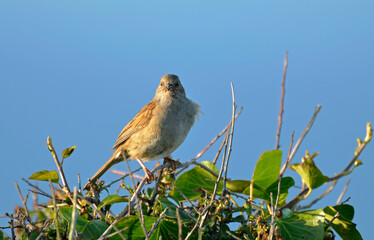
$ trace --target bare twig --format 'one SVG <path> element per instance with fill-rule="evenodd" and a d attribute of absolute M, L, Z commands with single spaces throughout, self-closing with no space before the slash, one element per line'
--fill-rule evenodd
<path fill-rule="evenodd" d="M 273 203 L 273 194 L 274 193 L 270 192 L 271 206 L 270 205 L 271 212 L 270 210 L 271 214 L 271 221 L 269 233 L 269 240 L 272 240 L 273 238 L 275 227 L 275 213 L 276 209 Z M 279 191 L 278 194 L 279 196 Z"/>
<path fill-rule="evenodd" d="M 148 240 L 149 238 L 147 230 L 145 226 L 144 219 L 144 217 L 141 204 L 143 203 L 139 200 L 138 195 L 137 193 L 134 193 L 135 198 L 138 206 L 139 216 L 139 220 L 145 236 L 145 239 Z M 128 171 L 131 172 L 131 170 L 126 157 L 124 153 L 122 151 L 122 154 L 124 161 L 126 164 Z M 132 183 L 133 189 L 135 189 L 135 185 L 133 176 L 130 173 L 130 178 Z"/>
<path fill-rule="evenodd" d="M 126 239 L 123 235 L 122 232 L 127 230 L 129 228 L 127 227 L 123 228 L 125 229 L 118 230 L 112 233 L 107 235 L 106 238 L 109 239 L 114 236 L 118 234 L 121 236 L 123 236 L 122 239 L 126 240 Z"/>
<path fill-rule="evenodd" d="M 309 131 L 313 124 L 319 112 L 322 107 L 321 105 L 317 105 L 317 107 L 316 107 L 313 115 L 310 121 L 300 137 L 296 143 L 290 155 L 290 161 L 292 160 L 301 143 Z"/>
<path fill-rule="evenodd" d="M 110 228 L 107 233 L 113 228 L 114 228 L 116 232 L 113 233 L 105 236 L 107 238 L 108 238 L 117 234 L 124 240 L 126 240 L 126 239 L 122 233 L 122 232 L 126 230 L 127 228 L 120 230 L 115 226 L 115 223 L 119 222 L 117 221 L 113 223 L 110 218 L 105 219 L 111 224 L 110 227 Z M 97 204 L 89 200 L 89 198 L 85 197 L 84 197 L 81 195 L 77 195 L 77 197 L 79 197 L 81 201 L 83 201 L 91 205 L 94 210 L 98 213 L 100 217 L 104 219 L 105 217 L 104 213 L 99 209 L 97 208 Z M 92 184 L 91 187 L 91 191 L 94 192 L 93 189 Z M 104 234 L 100 237 L 104 237 Z M 101 239 L 103 238 L 99 238 Z"/>
<path fill-rule="evenodd" d="M 24 207 L 25 213 L 25 217 L 30 224 L 31 226 L 31 230 L 37 229 L 36 228 L 35 224 L 31 221 L 31 220 L 27 206 L 28 193 L 24 199 L 21 192 L 21 191 L 17 182 L 18 181 L 14 181 L 16 187 L 20 197 L 23 205 Z"/>
<path fill-rule="evenodd" d="M 178 225 L 178 238 L 179 240 L 183 240 L 182 224 L 181 218 L 180 217 L 179 208 L 176 208 L 176 214 Z"/>
<path fill-rule="evenodd" d="M 66 191 L 71 201 L 73 201 L 73 199 L 71 195 L 71 192 L 65 177 L 63 169 L 59 160 L 56 152 L 52 143 L 52 140 L 50 136 L 48 136 L 46 144 L 54 159 L 61 179 L 62 181 L 64 190 Z"/>
<path fill-rule="evenodd" d="M 373 130 L 371 127 L 370 121 L 366 127 L 366 136 L 364 142 L 361 142 L 360 138 L 359 140 L 358 138 L 359 144 L 359 145 L 356 150 L 352 159 L 343 171 L 337 175 L 333 177 L 328 179 L 328 181 L 334 181 L 346 175 L 350 172 L 350 170 L 355 163 L 365 147 L 371 141 Z"/>
<path fill-rule="evenodd" d="M 341 216 L 339 212 L 337 212 L 331 220 L 332 221 L 330 221 L 326 224 L 325 229 L 328 229 L 335 219 L 340 217 Z"/>
<path fill-rule="evenodd" d="M 70 229 L 69 236 L 69 240 L 71 240 L 75 239 L 76 227 L 76 223 L 78 214 L 76 206 L 77 204 L 77 189 L 78 188 L 74 187 L 73 198 L 73 204 L 72 215 L 72 219 Z"/>
<path fill-rule="evenodd" d="M 77 176 L 78 180 L 78 189 L 80 193 L 82 193 L 81 182 L 80 174 L 78 172 Z"/>
<path fill-rule="evenodd" d="M 283 175 L 285 171 L 288 166 L 289 163 L 291 159 L 290 156 L 293 143 L 294 139 L 294 130 L 291 135 L 291 140 L 288 153 L 287 159 L 280 172 L 279 177 L 281 178 Z"/>
<path fill-rule="evenodd" d="M 286 51 L 286 55 L 284 61 L 283 78 L 282 82 L 280 106 L 280 112 L 278 118 L 278 127 L 276 135 L 276 142 L 275 149 L 279 149 L 280 145 L 279 145 L 281 129 L 282 125 L 282 119 L 284 110 L 283 109 L 284 105 L 285 87 L 285 83 L 286 75 L 288 64 L 288 51 Z"/>
<path fill-rule="evenodd" d="M 241 240 L 242 239 L 238 237 L 233 234 L 228 230 L 225 232 L 228 234 L 232 237 L 237 240 Z"/>
<path fill-rule="evenodd" d="M 222 150 L 225 145 L 225 144 L 227 141 L 228 134 L 225 134 L 225 136 L 222 142 L 220 147 L 219 148 L 213 161 L 214 166 L 215 165 Z"/>
<path fill-rule="evenodd" d="M 137 172 L 142 169 L 140 166 L 139 168 L 135 170 L 130 173 L 126 173 L 121 177 L 113 181 L 112 181 L 106 185 L 105 184 L 104 188 L 108 188 L 115 183 L 122 180 L 131 174 L 135 174 L 133 173 Z"/>
<path fill-rule="evenodd" d="M 11 216 L 11 219 L 9 223 L 11 230 L 12 240 L 16 240 L 16 237 L 14 229 L 14 225 L 13 214 L 9 215 Z"/>
<path fill-rule="evenodd" d="M 53 186 L 51 180 L 49 180 L 50 188 L 52 196 L 53 203 L 55 216 L 54 217 L 54 223 L 56 231 L 57 239 L 60 240 L 61 238 L 60 232 L 59 231 L 59 227 L 58 222 L 59 224 L 58 215 L 58 210 L 56 206 L 56 200 Z"/>
<path fill-rule="evenodd" d="M 209 211 L 213 203 L 216 196 L 220 180 L 226 165 L 225 164 L 228 159 L 227 156 L 228 153 L 227 153 L 229 137 L 228 137 L 230 129 L 232 128 L 233 121 L 232 119 L 230 127 L 231 126 L 232 127 L 226 129 L 225 145 L 222 160 L 221 168 L 216 181 L 215 180 L 215 185 L 211 199 L 210 203 L 200 215 L 202 219 L 201 220 L 199 226 L 199 233 L 200 233 L 209 213 Z M 234 113 L 235 111 L 235 101 L 233 101 L 234 105 Z M 233 90 L 233 85 L 231 85 L 232 87 L 232 92 Z M 229 148 L 229 152 L 231 149 L 232 148 Z"/>
<path fill-rule="evenodd" d="M 315 199 L 310 203 L 307 205 L 298 207 L 297 209 L 300 210 L 308 209 L 322 199 L 326 196 L 333 190 L 336 185 L 337 181 L 334 181 L 330 186 L 329 188 L 324 191 L 326 192 L 323 192 L 320 196 Z"/>
<path fill-rule="evenodd" d="M 50 222 L 50 220 L 46 220 L 44 224 L 40 230 L 40 234 L 39 235 L 36 239 L 37 240 L 41 239 L 44 235 L 44 231 L 45 232 L 47 227 L 49 226 Z"/>
<path fill-rule="evenodd" d="M 21 179 L 28 184 L 30 186 L 37 190 L 38 191 L 36 191 L 32 189 L 30 191 L 34 193 L 42 195 L 51 199 L 52 199 L 52 196 L 45 192 L 36 185 L 31 184 L 30 182 L 23 178 Z M 63 201 L 60 199 L 56 199 L 56 201 Z"/>
<path fill-rule="evenodd" d="M 227 193 L 228 192 L 226 186 L 227 179 L 227 175 L 228 165 L 232 149 L 233 135 L 234 131 L 235 115 L 236 109 L 237 107 L 235 103 L 235 96 L 233 83 L 231 81 L 232 99 L 232 106 L 233 104 L 232 111 L 232 115 L 230 131 L 230 137 L 228 149 L 224 166 L 224 175 L 223 184 L 222 195 L 224 198 Z"/>
<path fill-rule="evenodd" d="M 186 197 L 180 189 L 176 186 L 174 182 L 172 183 L 174 188 L 178 190 L 178 191 L 181 195 L 181 196 L 187 200 L 191 205 L 195 211 L 195 212 L 199 212 L 198 211 L 195 207 L 193 203 L 189 200 L 190 199 Z"/>
<path fill-rule="evenodd" d="M 203 213 L 199 213 L 198 219 L 197 219 L 195 224 L 191 231 L 188 233 L 185 239 L 186 240 L 188 240 L 192 235 L 198 226 L 199 224 L 199 222 L 202 216 L 205 212 L 207 208 L 207 207 L 201 212 Z"/>
<path fill-rule="evenodd" d="M 230 122 L 212 141 L 205 147 L 205 148 L 196 155 L 194 159 L 196 160 L 202 156 L 211 146 L 212 144 L 218 140 L 218 138 L 220 138 L 227 130 L 227 129 L 231 128 L 232 123 L 233 119 L 232 118 Z M 234 119 L 236 119 L 240 114 L 243 108 L 244 107 L 241 107 L 237 114 L 236 114 Z"/>
<path fill-rule="evenodd" d="M 151 229 L 148 234 L 148 237 L 152 237 L 151 236 L 159 223 L 163 218 L 165 214 L 168 209 L 167 206 L 162 213 L 160 215 L 156 222 L 154 222 Z"/>
<path fill-rule="evenodd" d="M 154 202 L 156 198 L 158 193 L 159 193 L 159 190 L 158 189 L 161 182 L 163 169 L 162 168 L 159 172 L 159 174 L 156 180 L 156 181 L 153 192 L 151 198 L 149 202 L 149 206 L 153 205 Z M 155 208 L 150 208 L 148 214 L 149 216 L 150 214 L 154 209 Z"/>
<path fill-rule="evenodd" d="M 343 190 L 340 195 L 338 199 L 337 200 L 335 205 L 339 205 L 347 189 L 350 182 L 350 179 L 348 179 Z"/>

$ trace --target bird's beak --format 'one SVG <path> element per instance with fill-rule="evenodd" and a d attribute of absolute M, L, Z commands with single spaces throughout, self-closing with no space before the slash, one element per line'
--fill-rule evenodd
<path fill-rule="evenodd" d="M 174 91 L 175 89 L 174 85 L 172 84 L 168 84 L 166 88 L 168 91 Z"/>

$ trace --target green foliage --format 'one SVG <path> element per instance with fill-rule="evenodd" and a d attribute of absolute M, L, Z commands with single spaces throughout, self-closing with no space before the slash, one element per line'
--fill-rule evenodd
<path fill-rule="evenodd" d="M 212 193 L 214 189 L 215 183 L 217 179 L 213 174 L 202 168 L 198 166 L 181 174 L 175 182 L 175 185 L 183 192 L 186 197 L 192 201 L 198 200 L 201 195 L 201 191 L 204 190 Z M 200 162 L 210 169 L 218 174 L 218 170 L 216 166 L 210 162 L 206 161 Z M 176 189 L 170 194 L 180 201 L 186 201 L 184 197 Z M 222 182 L 220 182 L 218 188 L 218 194 L 221 194 L 222 188 Z"/>
<path fill-rule="evenodd" d="M 319 187 L 325 183 L 329 179 L 328 177 L 323 175 L 321 171 L 317 168 L 313 160 L 314 157 L 318 155 L 318 153 L 316 153 L 311 156 L 309 156 L 308 150 L 305 157 L 303 157 L 302 162 L 301 164 L 294 164 L 290 166 L 290 168 L 296 171 L 301 177 L 303 181 L 308 187 L 310 191 Z"/>
<path fill-rule="evenodd" d="M 360 240 L 363 238 L 356 228 L 356 224 L 352 222 L 354 213 L 354 209 L 351 205 L 343 204 L 344 205 L 339 205 L 332 207 L 333 206 L 328 206 L 323 209 L 324 213 L 325 213 L 326 217 L 325 217 L 328 222 L 331 222 L 331 226 L 339 235 L 343 240 L 352 240 L 350 239 Z M 336 219 L 334 217 L 337 215 Z"/>
<path fill-rule="evenodd" d="M 282 150 L 265 151 L 260 157 L 252 174 L 248 174 L 248 179 L 224 179 L 224 175 L 220 175 L 220 181 L 217 180 L 220 173 L 216 165 L 208 161 L 203 161 L 192 168 L 181 172 L 175 180 L 162 182 L 145 187 L 141 184 L 134 188 L 142 188 L 137 197 L 133 196 L 136 191 L 133 187 L 122 184 L 122 195 L 114 194 L 106 195 L 111 190 L 104 187 L 104 182 L 100 182 L 92 186 L 95 192 L 87 191 L 78 191 L 76 200 L 66 184 L 61 173 L 63 186 L 59 185 L 59 176 L 57 172 L 44 170 L 33 174 L 29 179 L 54 182 L 53 193 L 47 194 L 37 186 L 29 183 L 35 192 L 50 198 L 49 202 L 29 210 L 19 207 L 10 216 L 13 226 L 18 226 L 17 239 L 50 239 L 67 239 L 71 230 L 78 239 L 98 239 L 106 232 L 108 239 L 146 239 L 146 234 L 149 239 L 179 239 L 179 237 L 193 239 L 268 239 L 272 237 L 276 239 L 334 239 L 334 231 L 344 239 L 363 239 L 353 222 L 354 212 L 353 206 L 346 204 L 304 211 L 298 211 L 296 206 L 309 196 L 310 192 L 330 181 L 336 181 L 352 172 L 360 152 L 371 139 L 371 127 L 364 142 L 360 140 L 353 159 L 345 171 L 331 178 L 324 175 L 317 167 L 313 159 L 317 154 L 310 156 L 307 151 L 301 163 L 289 166 L 298 173 L 307 187 L 296 196 L 289 198 L 289 189 L 295 185 L 295 180 L 291 177 L 280 174 L 282 159 Z M 157 177 L 173 179 L 169 174 L 172 169 L 162 169 Z M 61 165 L 63 160 L 71 155 L 76 146 L 63 150 Z M 47 145 L 56 161 L 59 161 L 50 138 L 48 138 Z M 121 214 L 113 214 L 115 207 L 125 205 Z M 0 240 L 8 239 L 0 230 Z M 78 212 L 77 216 L 73 217 L 74 206 Z"/>
<path fill-rule="evenodd" d="M 317 210 L 313 210 L 300 212 L 293 212 L 290 216 L 283 218 L 278 218 L 278 225 L 280 230 L 280 234 L 284 240 L 291 239 L 289 240 L 296 239 L 301 239 L 310 240 L 319 239 L 323 239 L 324 233 L 324 214 L 322 209 Z"/>
<path fill-rule="evenodd" d="M 264 189 L 269 187 L 271 185 L 276 181 L 278 180 L 281 164 L 282 152 L 279 150 L 274 150 L 272 151 L 267 151 L 262 154 L 257 162 L 253 175 L 252 180 L 254 186 L 256 186 L 260 187 Z"/>
<path fill-rule="evenodd" d="M 59 179 L 58 173 L 55 171 L 54 170 L 50 171 L 46 170 L 41 170 L 43 171 L 36 172 L 29 177 L 29 179 L 36 180 L 44 181 L 48 181 L 50 180 L 55 183 L 58 183 Z"/>
<path fill-rule="evenodd" d="M 76 149 L 76 145 L 74 145 L 74 146 L 70 148 L 65 148 L 67 149 L 63 150 L 62 155 L 63 158 L 66 158 L 70 156 L 74 151 Z"/>

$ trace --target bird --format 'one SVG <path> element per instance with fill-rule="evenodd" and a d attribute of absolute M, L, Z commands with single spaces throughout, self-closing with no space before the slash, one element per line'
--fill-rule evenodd
<path fill-rule="evenodd" d="M 88 189 L 91 184 L 96 182 L 102 175 L 114 165 L 124 160 L 124 157 L 129 160 L 137 160 L 145 172 L 145 177 L 150 181 L 153 175 L 146 167 L 143 162 L 158 160 L 163 158 L 170 159 L 170 155 L 183 143 L 193 125 L 198 119 L 201 112 L 199 105 L 186 97 L 185 91 L 178 76 L 173 74 L 167 74 L 162 77 L 155 94 L 152 100 L 142 108 L 128 124 L 123 129 L 119 135 L 111 151 L 115 150 L 113 154 L 110 158 L 88 181 L 84 189 Z"/>

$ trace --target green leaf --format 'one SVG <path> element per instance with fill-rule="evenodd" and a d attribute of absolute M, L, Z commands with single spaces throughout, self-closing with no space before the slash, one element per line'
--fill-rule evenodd
<path fill-rule="evenodd" d="M 92 239 L 96 239 L 100 237 L 104 231 L 108 228 L 108 224 L 107 224 L 101 220 L 97 220 L 89 221 L 82 217 L 78 215 L 77 217 L 76 224 L 76 229 L 80 238 L 89 240 Z M 69 207 L 60 207 L 59 209 L 63 216 L 69 223 L 70 225 L 72 222 L 72 215 L 73 209 Z M 114 232 L 113 228 L 110 232 Z"/>
<path fill-rule="evenodd" d="M 150 238 L 150 240 L 169 239 L 179 239 L 178 236 L 179 232 L 178 231 L 178 224 L 163 220 L 159 222 Z M 187 236 L 190 230 L 186 227 L 182 225 L 182 231 L 183 239 Z M 191 236 L 189 239 L 198 239 L 198 231 L 195 231 Z M 203 235 L 202 240 L 203 239 L 208 239 Z"/>
<path fill-rule="evenodd" d="M 122 234 L 124 235 L 126 239 L 137 240 L 144 240 L 145 238 L 143 230 L 140 223 L 139 218 L 138 216 L 130 216 L 122 219 L 116 224 L 116 227 L 121 231 L 122 229 Z M 148 232 L 152 227 L 153 223 L 157 220 L 157 218 L 146 216 L 144 216 L 144 220 L 145 226 Z M 112 240 L 122 240 L 122 238 L 117 234 L 110 239 Z"/>
<path fill-rule="evenodd" d="M 341 204 L 343 205 L 338 205 L 333 207 L 334 209 L 338 211 L 341 215 L 342 216 L 349 221 L 352 221 L 354 216 L 354 210 L 353 206 L 346 204 Z"/>
<path fill-rule="evenodd" d="M 199 199 L 201 195 L 201 191 L 195 191 L 198 189 L 204 189 L 212 193 L 214 189 L 216 178 L 215 176 L 206 170 L 196 165 L 194 168 L 183 173 L 179 176 L 175 183 L 175 184 L 183 193 L 189 200 L 193 201 Z M 218 174 L 218 170 L 214 164 L 208 161 L 203 161 L 202 164 L 203 164 Z M 180 201 L 186 201 L 184 197 L 180 194 L 178 190 L 174 189 L 174 191 L 169 195 L 176 197 Z M 223 183 L 219 182 L 217 194 L 221 194 Z"/>
<path fill-rule="evenodd" d="M 27 237 L 26 238 L 26 239 L 31 240 L 36 240 L 40 234 L 38 231 L 34 231 Z"/>
<path fill-rule="evenodd" d="M 51 180 L 51 182 L 58 183 L 59 179 L 58 173 L 55 171 L 54 170 L 50 171 L 46 170 L 42 170 L 42 171 L 37 172 L 31 175 L 29 178 L 30 179 L 34 180 L 47 181 Z"/>
<path fill-rule="evenodd" d="M 331 224 L 331 226 L 339 235 L 343 240 L 359 240 L 363 238 L 356 228 L 356 224 L 352 222 L 351 221 L 353 217 L 353 209 L 354 208 L 349 205 L 340 205 L 334 207 L 328 206 L 323 209 L 325 213 L 325 218 L 327 222 L 331 222 L 332 218 L 333 219 L 337 212 L 338 212 L 342 215 L 339 217 L 334 219 L 334 220 Z"/>
<path fill-rule="evenodd" d="M 74 151 L 76 147 L 76 145 L 72 146 L 74 147 L 64 149 L 62 153 L 62 157 L 65 158 L 69 157 Z"/>
<path fill-rule="evenodd" d="M 70 225 L 72 222 L 72 215 L 73 209 L 69 207 L 60 207 L 59 209 L 63 216 L 69 223 Z M 78 215 L 77 214 L 76 224 L 76 228 L 78 232 L 79 233 L 80 233 L 84 230 L 85 226 L 89 223 L 89 221 L 82 217 Z"/>
<path fill-rule="evenodd" d="M 260 157 L 256 165 L 253 175 L 252 180 L 254 184 L 261 186 L 265 188 L 269 187 L 272 184 L 278 179 L 280 170 L 281 163 L 282 151 L 278 150 L 275 150 L 271 151 L 265 151 Z"/>
<path fill-rule="evenodd" d="M 292 170 L 296 171 L 301 177 L 303 181 L 308 186 L 310 190 L 317 188 L 325 183 L 328 179 L 328 177 L 323 175 L 321 171 L 317 168 L 313 160 L 313 158 L 318 154 L 314 154 L 311 156 L 307 153 L 305 157 L 303 157 L 302 162 L 301 164 L 294 164 L 289 166 Z"/>
<path fill-rule="evenodd" d="M 128 198 L 117 195 L 110 195 L 108 196 L 102 200 L 98 207 L 99 210 L 103 207 L 107 205 L 110 205 L 116 203 L 124 202 L 128 202 Z"/>
<path fill-rule="evenodd" d="M 322 209 L 317 210 L 312 210 L 300 212 L 295 212 L 290 216 L 283 219 L 277 219 L 277 224 L 280 230 L 280 236 L 285 240 L 302 239 L 306 240 L 310 240 L 323 239 L 324 235 L 324 214 Z"/>
<path fill-rule="evenodd" d="M 95 220 L 88 222 L 85 227 L 84 227 L 82 232 L 79 236 L 80 238 L 89 240 L 94 239 L 98 239 L 105 231 L 109 226 L 109 225 L 101 220 Z M 113 228 L 110 232 L 114 232 Z"/>
<path fill-rule="evenodd" d="M 278 193 L 278 184 L 279 180 L 278 179 L 272 184 L 264 189 L 261 185 L 255 184 L 254 183 L 253 190 L 253 198 L 257 198 L 265 200 L 269 202 L 271 201 L 270 195 L 271 191 L 273 195 L 273 201 L 275 201 Z M 281 180 L 281 184 L 279 202 L 279 206 L 283 205 L 287 197 L 289 188 L 291 188 L 295 183 L 292 177 L 283 177 Z M 243 194 L 249 195 L 250 193 L 250 186 L 248 186 L 243 192 Z"/>
<path fill-rule="evenodd" d="M 226 186 L 229 191 L 237 193 L 243 193 L 247 187 L 249 187 L 251 182 L 247 180 L 234 180 L 230 181 L 227 181 Z"/>
<path fill-rule="evenodd" d="M 166 198 L 162 198 L 162 196 L 158 201 L 161 203 L 162 209 L 163 210 L 167 208 L 169 208 L 168 209 L 165 214 L 170 217 L 174 218 L 178 218 L 176 216 L 176 212 L 177 206 L 170 201 Z M 181 209 L 179 209 L 180 219 L 181 217 L 182 222 L 188 222 L 194 219 L 187 214 Z"/>

